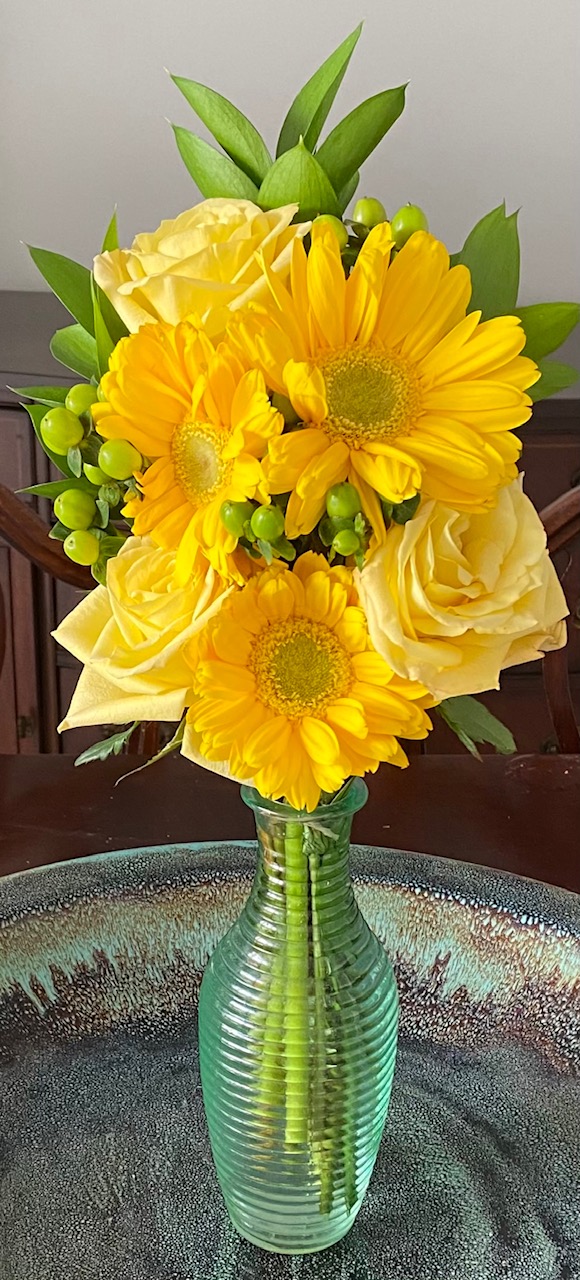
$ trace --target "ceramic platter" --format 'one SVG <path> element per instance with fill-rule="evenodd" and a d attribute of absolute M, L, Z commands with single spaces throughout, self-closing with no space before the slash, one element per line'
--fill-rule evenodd
<path fill-rule="evenodd" d="M 240 1239 L 228 1222 L 213 1169 L 200 1095 L 195 1010 L 200 978 L 209 953 L 239 911 L 249 887 L 255 855 L 251 846 L 215 843 L 128 851 L 51 866 L 0 880 L 0 1275 L 3 1280 L 346 1280 L 576 1280 L 580 1275 L 580 899 L 573 894 L 473 866 L 379 849 L 354 849 L 353 866 L 361 909 L 395 961 L 402 1000 L 402 1036 L 390 1116 L 369 1193 L 350 1236 L 324 1254 L 295 1259 L 265 1254 Z"/>

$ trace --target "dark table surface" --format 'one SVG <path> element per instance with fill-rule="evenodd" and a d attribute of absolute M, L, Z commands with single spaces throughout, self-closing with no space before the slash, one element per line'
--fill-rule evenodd
<path fill-rule="evenodd" d="M 480 762 L 468 756 L 415 756 L 407 771 L 384 767 L 369 780 L 370 799 L 355 819 L 353 838 L 360 843 L 399 848 L 492 866 L 580 891 L 580 756 L 487 756 Z M 203 840 L 252 838 L 253 816 L 242 803 L 238 786 L 173 756 L 115 785 L 122 774 L 142 763 L 137 757 L 124 757 L 75 768 L 70 756 L 0 756 L 0 874 L 115 849 Z"/>

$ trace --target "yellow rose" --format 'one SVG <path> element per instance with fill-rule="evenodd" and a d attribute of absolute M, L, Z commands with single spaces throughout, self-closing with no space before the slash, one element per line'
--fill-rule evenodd
<path fill-rule="evenodd" d="M 500 670 L 541 657 L 545 651 L 562 647 L 567 642 L 564 618 L 568 613 L 565 598 L 547 551 L 545 530 L 519 479 L 500 490 L 496 508 L 481 514 L 466 515 L 432 501 L 423 503 L 414 519 L 402 526 L 391 526 L 383 544 L 370 556 L 361 573 L 359 586 L 373 645 L 399 675 L 422 682 L 438 699 L 498 688 Z"/>
<path fill-rule="evenodd" d="M 105 723 L 125 724 L 135 720 L 179 720 L 187 704 L 192 682 L 192 668 L 184 659 L 184 649 L 220 607 L 228 590 L 210 567 L 206 577 L 178 588 L 174 577 L 175 554 L 157 548 L 149 538 L 130 537 L 118 555 L 107 563 L 107 584 L 93 589 L 60 624 L 53 637 L 84 664 L 67 714 L 58 730 Z"/>
<path fill-rule="evenodd" d="M 207 322 L 214 334 L 227 324 L 228 311 L 238 308 L 267 288 L 263 271 L 257 255 L 262 255 L 266 265 L 285 279 L 289 271 L 292 243 L 296 236 L 304 237 L 311 224 L 289 225 L 299 206 L 291 205 L 265 212 L 247 200 L 207 199 L 174 219 L 164 220 L 155 232 L 137 235 L 130 250 L 119 249 L 96 256 L 94 263 L 95 278 L 131 332 L 137 331 L 143 323 L 162 320 L 175 325 L 194 312 Z"/>

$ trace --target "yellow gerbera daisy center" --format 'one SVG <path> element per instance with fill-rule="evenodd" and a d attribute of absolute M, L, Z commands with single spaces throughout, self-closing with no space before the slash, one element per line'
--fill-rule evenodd
<path fill-rule="evenodd" d="M 350 687 L 353 677 L 350 659 L 347 651 L 333 632 L 323 624 L 302 618 L 292 618 L 285 621 L 271 624 L 258 634 L 249 659 L 249 666 L 255 675 L 258 698 L 269 708 L 290 718 L 321 711 L 333 699 L 344 695 Z"/>
<path fill-rule="evenodd" d="M 408 430 L 415 419 L 419 408 L 419 392 L 416 378 L 410 365 L 401 358 L 371 349 L 359 350 L 349 348 L 319 360 L 319 366 L 325 379 L 328 408 L 328 416 L 322 427 L 329 435 L 343 440 L 351 446 L 366 440 L 391 439 Z"/>
<path fill-rule="evenodd" d="M 177 427 L 172 442 L 172 454 L 176 479 L 191 502 L 196 506 L 202 505 L 213 498 L 225 482 L 231 465 L 223 460 L 221 450 L 222 441 L 218 432 L 206 423 L 185 421 Z"/>

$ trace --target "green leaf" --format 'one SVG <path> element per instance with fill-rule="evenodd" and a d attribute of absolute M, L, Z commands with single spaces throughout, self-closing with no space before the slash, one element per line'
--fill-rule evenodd
<path fill-rule="evenodd" d="M 523 354 L 537 362 L 559 348 L 576 326 L 580 318 L 580 305 L 576 303 L 556 302 L 536 304 L 515 309 L 514 314 L 519 317 L 526 335 L 526 344 Z"/>
<path fill-rule="evenodd" d="M 137 721 L 126 728 L 104 740 L 94 744 L 79 755 L 75 761 L 75 767 L 97 760 L 104 760 L 113 755 L 119 755 L 135 730 L 141 722 Z"/>
<path fill-rule="evenodd" d="M 276 152 L 277 157 L 294 147 L 302 137 L 309 150 L 314 149 L 344 76 L 362 30 L 362 22 L 324 62 L 302 88 L 289 109 L 281 129 Z"/>
<path fill-rule="evenodd" d="M 52 290 L 71 314 L 87 332 L 94 335 L 93 316 L 90 282 L 91 274 L 87 268 L 63 256 L 50 251 L 28 246 L 29 252 L 35 264 Z"/>
<path fill-rule="evenodd" d="M 406 85 L 385 91 L 369 98 L 359 105 L 332 130 L 317 152 L 317 160 L 325 171 L 335 191 L 341 191 L 372 152 L 404 110 Z"/>
<path fill-rule="evenodd" d="M 96 504 L 100 518 L 100 522 L 101 528 L 106 529 L 109 523 L 110 511 L 108 503 L 97 497 Z"/>
<path fill-rule="evenodd" d="M 360 178 L 360 174 L 357 170 L 339 193 L 337 199 L 340 213 L 343 214 L 354 196 L 359 184 Z"/>
<path fill-rule="evenodd" d="M 269 542 L 267 542 L 261 539 L 258 539 L 256 544 L 259 551 L 268 566 L 272 564 L 273 560 L 273 555 L 272 548 Z"/>
<path fill-rule="evenodd" d="M 51 528 L 48 534 L 48 538 L 63 542 L 67 537 L 71 531 L 68 527 L 64 526 L 62 523 L 57 521 Z"/>
<path fill-rule="evenodd" d="M 24 407 L 28 413 L 36 435 L 45 453 L 50 459 L 61 474 L 70 477 L 72 474 L 64 456 L 56 454 L 45 445 L 40 432 L 40 425 L 43 418 L 45 417 L 47 410 L 45 406 L 41 404 L 25 404 Z"/>
<path fill-rule="evenodd" d="M 451 257 L 452 265 L 463 264 L 471 271 L 472 293 L 468 311 L 482 310 L 482 320 L 513 313 L 516 306 L 519 283 L 520 253 L 517 223 L 517 211 L 507 217 L 504 203 L 483 217 L 470 232 L 461 251 Z"/>
<path fill-rule="evenodd" d="M 89 482 L 82 478 L 78 480 L 74 478 L 67 478 L 62 480 L 43 483 L 30 486 L 17 490 L 18 493 L 26 493 L 45 498 L 54 499 L 62 493 L 71 489 L 79 489 L 85 492 L 90 492 L 94 493 L 94 487 Z"/>
<path fill-rule="evenodd" d="M 100 313 L 112 342 L 114 347 L 124 337 L 128 336 L 129 330 L 103 291 L 96 283 L 93 276 L 93 286 L 97 296 L 99 305 Z M 95 330 L 97 333 L 97 326 L 95 320 Z"/>
<path fill-rule="evenodd" d="M 104 236 L 101 253 L 110 252 L 119 248 L 119 244 L 117 224 L 117 213 L 115 208 Z"/>
<path fill-rule="evenodd" d="M 110 357 L 115 345 L 105 322 L 101 308 L 100 300 L 102 293 L 91 276 L 91 290 L 93 302 L 94 320 L 94 329 L 97 352 L 98 373 L 101 377 L 107 371 Z"/>
<path fill-rule="evenodd" d="M 480 754 L 477 749 L 477 743 L 490 743 L 499 754 L 508 755 L 516 752 L 516 743 L 509 729 L 505 726 L 480 702 L 474 697 L 465 695 L 446 699 L 435 709 L 472 755 L 480 759 Z"/>
<path fill-rule="evenodd" d="M 416 513 L 421 501 L 421 493 L 417 492 L 416 494 L 400 503 L 392 504 L 392 508 L 390 518 L 396 523 L 402 525 L 412 519 Z"/>
<path fill-rule="evenodd" d="M 577 370 L 565 363 L 547 359 L 541 359 L 537 362 L 542 375 L 540 379 L 529 389 L 528 393 L 534 402 L 544 399 L 561 391 L 574 384 L 580 376 Z"/>
<path fill-rule="evenodd" d="M 36 401 L 45 406 L 54 407 L 60 406 L 64 404 L 69 387 L 54 387 L 32 386 L 31 387 L 19 388 L 8 387 L 14 394 L 27 397 L 32 400 Z"/>
<path fill-rule="evenodd" d="M 242 199 L 257 202 L 258 188 L 244 172 L 228 157 L 219 153 L 216 149 L 187 130 L 178 126 L 172 126 L 180 154 L 191 176 L 205 199 L 220 197 Z"/>
<path fill-rule="evenodd" d="M 263 209 L 270 209 L 291 203 L 299 204 L 298 216 L 303 219 L 311 219 L 322 213 L 329 213 L 339 216 L 339 209 L 335 193 L 324 171 L 307 149 L 302 140 L 291 150 L 287 151 L 277 159 L 260 187 L 258 202 Z"/>
<path fill-rule="evenodd" d="M 186 716 L 184 716 L 171 740 L 153 756 L 142 765 L 122 775 L 115 783 L 115 787 L 128 778 L 148 767 L 149 767 L 181 747 L 184 737 L 186 722 Z"/>
<path fill-rule="evenodd" d="M 108 535 L 101 538 L 101 553 L 105 558 L 109 559 L 115 556 L 123 546 L 127 538 L 119 535 Z"/>
<path fill-rule="evenodd" d="M 50 350 L 55 359 L 66 366 L 89 380 L 98 377 L 97 347 L 95 339 L 79 323 L 56 331 L 50 343 Z"/>
<path fill-rule="evenodd" d="M 261 136 L 250 121 L 229 100 L 213 90 L 197 82 L 177 76 L 171 76 L 173 81 L 201 120 L 234 163 L 259 187 L 272 163 L 272 159 Z"/>
<path fill-rule="evenodd" d="M 67 458 L 67 463 L 73 476 L 77 478 L 80 478 L 82 474 L 83 460 L 80 448 L 76 446 L 69 449 L 66 456 Z"/>

